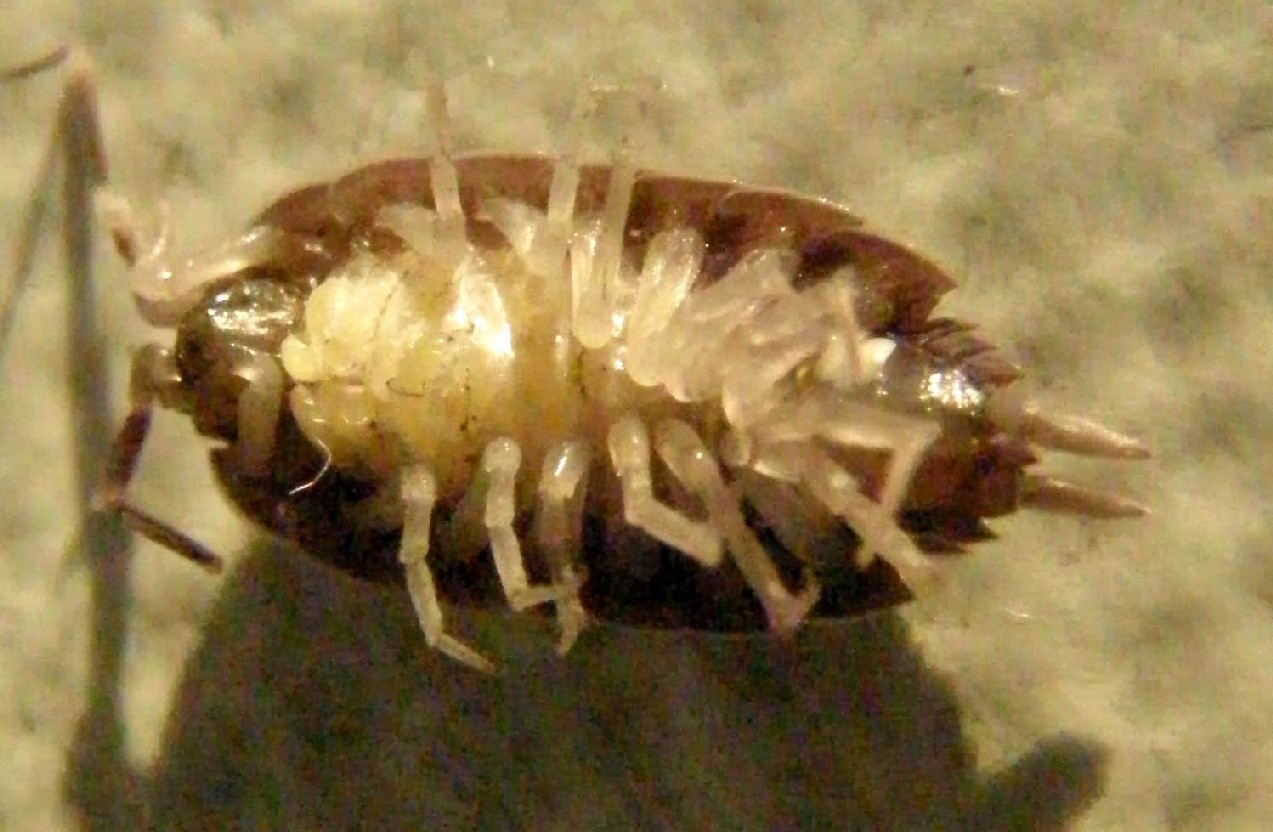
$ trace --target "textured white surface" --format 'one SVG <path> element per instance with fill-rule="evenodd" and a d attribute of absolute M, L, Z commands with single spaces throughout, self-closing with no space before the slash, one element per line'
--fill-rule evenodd
<path fill-rule="evenodd" d="M 649 166 L 793 188 L 839 199 L 949 267 L 962 285 L 943 308 L 973 319 L 1026 365 L 1040 398 L 1148 437 L 1158 456 L 1142 466 L 1069 466 L 1070 472 L 1141 495 L 1157 512 L 1149 521 L 1113 526 L 1025 516 L 998 523 L 1001 539 L 954 566 L 954 592 L 867 625 L 811 630 L 794 649 L 603 630 L 586 635 L 565 666 L 537 659 L 495 683 L 473 678 L 425 651 L 403 599 L 361 588 L 273 550 L 246 550 L 219 582 L 144 544 L 135 562 L 123 709 L 132 764 L 158 767 L 150 800 L 163 828 L 439 827 L 445 821 L 486 828 L 928 827 L 949 825 L 984 796 L 994 817 L 1031 817 L 1034 828 L 1259 829 L 1273 822 L 1273 614 L 1269 508 L 1273 422 L 1273 11 L 1264 3 L 1091 2 L 635 3 L 483 3 L 461 13 L 414 2 L 207 5 L 119 0 L 91 12 L 78 3 L 18 0 L 3 11 L 0 66 L 70 38 L 83 42 L 97 62 L 113 179 L 141 204 L 169 198 L 186 244 L 214 243 L 287 188 L 350 166 L 372 149 L 407 150 L 425 61 L 453 76 L 458 145 L 547 149 L 583 79 L 655 74 L 669 85 L 642 158 Z M 71 422 L 62 385 L 61 292 L 51 245 L 3 366 L 0 401 L 0 695 L 0 826 L 13 829 L 76 828 L 61 796 L 69 789 L 101 828 L 129 828 L 116 780 L 63 776 L 87 693 L 90 596 L 71 559 Z M 179 419 L 162 419 L 137 497 L 225 552 L 236 552 L 245 532 L 210 489 L 201 450 Z M 0 90 L 0 242 L 10 249 L 56 104 L 56 77 Z M 143 339 L 120 292 L 107 304 L 117 387 L 127 346 Z M 123 272 L 101 247 L 102 279 L 122 289 Z"/>

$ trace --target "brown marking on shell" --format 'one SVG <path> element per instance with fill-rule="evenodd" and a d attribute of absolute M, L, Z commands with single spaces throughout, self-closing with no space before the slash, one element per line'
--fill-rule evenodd
<path fill-rule="evenodd" d="M 644 172 L 636 181 L 627 228 L 629 248 L 639 250 L 657 232 L 676 223 L 697 229 L 708 245 L 703 280 L 719 278 L 750 249 L 769 244 L 790 244 L 798 254 L 796 285 L 808 284 L 846 266 L 854 266 L 866 290 L 859 299 L 859 317 L 872 332 L 905 332 L 921 326 L 943 295 L 956 285 L 938 266 L 903 245 L 863 229 L 863 221 L 840 205 L 779 190 L 748 187 L 739 184 Z M 346 258 L 354 241 L 372 234 L 375 215 L 383 206 L 402 202 L 434 206 L 427 159 L 401 159 L 372 164 L 333 182 L 305 187 L 277 201 L 258 216 L 254 223 L 271 225 L 318 245 L 298 250 L 296 269 L 322 272 Z M 542 207 L 547 201 L 554 159 L 550 156 L 481 154 L 456 159 L 463 208 L 474 240 L 498 242 L 497 231 L 479 218 L 483 199 L 497 197 Z M 575 212 L 584 215 L 601 212 L 611 171 L 606 166 L 582 165 Z"/>

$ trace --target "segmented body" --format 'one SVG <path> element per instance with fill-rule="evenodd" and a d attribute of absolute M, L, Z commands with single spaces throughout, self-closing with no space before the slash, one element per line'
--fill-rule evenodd
<path fill-rule="evenodd" d="M 70 70 L 55 131 L 129 267 L 137 308 L 150 324 L 176 330 L 172 349 L 150 344 L 134 353 L 130 411 L 115 440 L 98 503 L 145 536 L 211 569 L 221 560 L 184 532 L 147 512 L 127 497 L 157 405 L 188 414 L 199 432 L 224 442 L 211 457 L 226 494 L 252 518 L 310 553 L 363 579 L 405 583 L 429 645 L 471 666 L 490 671 L 493 663 L 445 629 L 444 602 L 505 600 L 516 610 L 552 604 L 567 651 L 590 616 L 649 625 L 792 632 L 811 615 L 843 615 L 896 601 L 928 582 L 934 568 L 926 552 L 952 548 L 985 532 L 981 520 L 1026 505 L 1102 517 L 1137 516 L 1144 509 L 1128 500 L 1027 471 L 1034 446 L 1118 459 L 1145 457 L 1141 443 L 1083 419 L 1048 415 L 1009 389 L 1018 372 L 960 322 L 931 316 L 952 281 L 934 265 L 830 203 L 772 190 L 638 172 L 622 149 L 609 167 L 578 165 L 581 131 L 606 88 L 583 91 L 558 156 L 452 155 L 443 85 L 429 89 L 434 156 L 376 164 L 278 200 L 242 234 L 188 260 L 172 260 L 166 223 L 152 233 L 107 181 L 90 62 L 78 49 L 62 49 L 0 76 L 20 79 L 65 62 Z M 67 202 L 70 226 L 86 226 L 80 194 Z M 33 247 L 42 208 L 27 218 Z"/>
<path fill-rule="evenodd" d="M 398 518 L 391 503 L 374 512 L 379 487 L 397 476 L 404 461 L 424 455 L 439 468 L 442 512 L 458 509 L 486 442 L 508 435 L 521 447 L 523 471 L 537 471 L 550 445 L 580 438 L 593 448 L 583 563 L 585 608 L 603 617 L 648 624 L 729 629 L 762 628 L 766 620 L 741 575 L 727 564 L 715 570 L 628 533 L 616 479 L 607 469 L 606 431 L 628 412 L 651 424 L 668 415 L 683 419 L 714 449 L 741 420 L 726 414 L 722 394 L 740 368 L 746 381 L 764 367 L 746 364 L 745 343 L 767 336 L 760 314 L 783 298 L 810 297 L 813 287 L 843 284 L 864 339 L 894 347 L 865 385 L 847 392 L 807 376 L 840 329 L 826 297 L 795 310 L 774 338 L 798 343 L 760 386 L 769 412 L 831 390 L 881 410 L 922 415 L 941 431 L 904 492 L 902 522 L 927 549 L 951 548 L 984 532 L 980 519 L 1016 509 L 1020 471 L 1034 459 L 1024 441 L 1004 434 L 983 417 L 985 394 L 1016 379 L 1017 371 L 962 324 L 930 315 L 953 282 L 922 256 L 866 230 L 853 215 L 830 203 L 724 183 L 651 175 L 638 176 L 624 229 L 624 260 L 631 297 L 618 305 L 630 319 L 640 270 L 671 234 L 702 241 L 701 261 L 688 269 L 682 307 L 739 278 L 741 265 L 757 274 L 730 314 L 719 298 L 707 304 L 711 337 L 703 338 L 690 391 L 673 372 L 648 371 L 640 384 L 631 377 L 632 352 L 658 345 L 666 331 L 634 333 L 626 320 L 599 347 L 585 348 L 569 331 L 570 278 L 565 265 L 548 279 L 530 272 L 508 240 L 518 235 L 489 221 L 494 199 L 538 213 L 548 200 L 554 161 L 547 158 L 491 155 L 456 160 L 470 253 L 486 263 L 468 293 L 483 295 L 484 322 L 442 322 L 457 306 L 456 264 L 414 249 L 408 238 L 428 229 L 386 228 L 386 207 L 434 207 L 427 160 L 382 162 L 333 183 L 304 189 L 271 206 L 256 222 L 278 229 L 292 242 L 262 274 L 292 286 L 308 306 L 274 347 L 291 377 L 290 412 L 266 480 L 244 478 L 224 456 L 218 467 L 232 498 L 254 518 L 323 559 L 365 578 L 400 581 Z M 892 602 L 905 594 L 888 566 L 855 566 L 856 535 L 809 495 L 787 482 L 766 491 L 748 471 L 747 516 L 794 587 L 812 558 L 825 584 L 820 614 L 844 614 Z M 440 584 L 450 598 L 488 599 L 499 592 L 490 564 L 465 546 L 434 549 Z M 585 229 L 604 207 L 610 169 L 583 167 L 575 207 L 578 228 Z M 841 456 L 868 493 L 878 497 L 888 455 L 876 447 Z M 518 507 L 529 514 L 532 493 L 523 487 Z M 823 438 L 804 430 L 804 444 L 825 446 Z M 703 509 L 682 495 L 687 512 L 701 516 Z M 546 564 L 532 563 L 532 574 L 547 574 Z M 675 492 L 655 471 L 661 492 Z"/>
<path fill-rule="evenodd" d="M 125 497 L 156 404 L 188 413 L 200 432 L 227 442 L 212 458 L 227 493 L 250 516 L 311 553 L 362 578 L 405 582 L 429 644 L 480 670 L 494 665 L 444 628 L 444 602 L 504 597 L 515 610 L 553 604 L 561 631 L 560 650 L 570 649 L 590 616 L 660 626 L 793 631 L 811 615 L 853 613 L 921 591 L 936 568 L 924 550 L 950 548 L 984 533 L 981 520 L 1028 504 L 1098 516 L 1135 516 L 1144 510 L 1130 501 L 1027 472 L 1033 444 L 1095 456 L 1145 457 L 1142 444 L 1083 419 L 1049 416 L 1008 389 L 1017 371 L 958 321 L 931 317 L 952 282 L 935 266 L 830 203 L 722 182 L 642 174 L 624 160 L 608 167 L 579 166 L 572 155 L 451 157 L 440 107 L 441 152 L 430 158 L 382 163 L 285 197 L 262 214 L 242 236 L 179 266 L 165 258 L 167 237 L 144 240 L 126 202 L 105 188 L 98 197 L 120 253 L 133 265 L 133 294 L 149 322 L 176 329 L 175 348 L 146 347 L 134 357 L 133 408 L 116 442 L 102 502 L 146 535 L 205 565 L 219 562 L 189 536 L 147 514 Z"/>

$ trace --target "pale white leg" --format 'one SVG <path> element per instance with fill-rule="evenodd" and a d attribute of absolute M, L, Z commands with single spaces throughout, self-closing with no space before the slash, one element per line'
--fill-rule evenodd
<path fill-rule="evenodd" d="M 547 205 L 543 220 L 533 237 L 526 256 L 529 268 L 536 273 L 557 278 L 567 249 L 574 222 L 574 210 L 580 177 L 578 158 L 582 143 L 583 127 L 594 105 L 594 92 L 591 87 L 579 95 L 565 132 L 565 136 L 554 164 Z"/>
<path fill-rule="evenodd" d="M 919 591 L 933 582 L 935 569 L 910 538 L 896 523 L 893 513 L 861 493 L 857 479 L 852 474 L 836 465 L 827 455 L 810 445 L 804 445 L 799 452 L 792 451 L 786 462 L 818 500 L 847 523 L 861 539 L 863 552 L 876 553 L 897 570 L 911 590 Z M 860 565 L 869 566 L 869 559 Z"/>
<path fill-rule="evenodd" d="M 547 204 L 544 211 L 516 200 L 492 197 L 483 199 L 480 207 L 481 218 L 494 224 L 501 232 L 529 272 L 543 278 L 541 288 L 547 309 L 552 310 L 555 330 L 559 335 L 557 357 L 560 362 L 570 362 L 573 351 L 573 321 L 577 304 L 576 292 L 565 278 L 564 265 L 575 223 L 575 207 L 580 178 L 579 156 L 583 127 L 594 104 L 591 91 L 587 90 L 579 95 L 554 162 Z"/>
<path fill-rule="evenodd" d="M 794 631 L 808 615 L 819 597 L 819 586 L 811 573 L 806 573 L 804 590 L 794 596 L 786 589 L 769 554 L 747 524 L 741 510 L 738 496 L 731 491 L 722 479 L 719 468 L 711 453 L 691 427 L 677 420 L 666 420 L 657 427 L 656 446 L 660 456 L 676 478 L 704 503 L 712 524 L 725 539 L 731 556 L 765 609 L 771 628 L 782 633 Z"/>
<path fill-rule="evenodd" d="M 624 248 L 624 233 L 635 184 L 637 170 L 632 158 L 630 136 L 624 136 L 612 153 L 610 178 L 599 224 L 594 234 L 576 234 L 570 245 L 572 278 L 572 323 L 575 336 L 585 348 L 598 349 L 610 340 L 614 329 L 612 311 L 625 289 L 622 285 L 622 264 Z M 596 87 L 588 92 L 593 96 L 603 93 L 629 93 L 642 115 L 657 87 L 654 83 L 611 87 Z M 579 106 L 576 113 L 588 111 Z"/>
<path fill-rule="evenodd" d="M 891 428 L 894 436 L 889 465 L 879 499 L 880 506 L 891 517 L 895 517 L 900 510 L 914 475 L 922 461 L 924 453 L 941 434 L 941 425 L 929 419 L 884 411 L 876 413 L 882 417 L 877 424 L 886 431 Z"/>
<path fill-rule="evenodd" d="M 539 483 L 539 499 L 534 532 L 538 545 L 548 562 L 554 587 L 565 591 L 556 600 L 556 612 L 560 631 L 559 652 L 565 654 L 577 639 L 588 620 L 578 592 L 582 582 L 576 567 L 582 544 L 582 515 L 589 461 L 587 445 L 581 442 L 569 442 L 555 447 L 546 455 Z"/>
<path fill-rule="evenodd" d="M 502 231 L 532 273 L 557 278 L 574 230 L 575 207 L 580 179 L 579 159 L 585 126 L 595 111 L 598 99 L 604 92 L 614 92 L 613 88 L 590 85 L 579 92 L 554 161 L 547 205 L 542 214 L 519 203 L 501 199 L 484 200 L 483 210 Z"/>
<path fill-rule="evenodd" d="M 553 586 L 531 587 L 524 567 L 521 548 L 513 524 L 516 514 L 516 476 L 521 460 L 520 448 L 512 439 L 502 438 L 490 443 L 485 450 L 482 462 L 482 473 L 486 482 L 486 499 L 484 519 L 492 554 L 500 580 L 511 608 L 516 611 L 577 595 L 578 586 Z"/>
<path fill-rule="evenodd" d="M 826 279 L 804 291 L 832 316 L 837 325 L 831 333 L 815 368 L 816 377 L 842 391 L 851 391 L 869 382 L 875 374 L 876 366 L 868 361 L 863 349 L 870 335 L 864 334 L 857 318 L 856 306 L 855 271 L 854 267 L 845 267 Z"/>
<path fill-rule="evenodd" d="M 452 268 L 458 267 L 471 252 L 466 233 L 466 223 L 451 138 L 450 120 L 445 83 L 434 76 L 427 84 L 427 118 L 426 130 L 432 137 L 432 155 L 427 159 L 434 206 L 432 210 L 417 204 L 395 203 L 385 205 L 377 212 L 376 224 L 395 233 L 416 252 L 438 260 Z"/>
<path fill-rule="evenodd" d="M 614 335 L 612 311 L 619 296 L 627 291 L 621 273 L 625 229 L 637 172 L 631 158 L 631 137 L 625 135 L 612 154 L 610 180 L 600 220 L 589 229 L 576 229 L 575 207 L 580 180 L 579 158 L 584 130 L 602 96 L 630 96 L 642 113 L 659 85 L 648 81 L 614 86 L 591 85 L 579 93 L 554 164 L 547 204 L 543 213 L 515 201 L 493 198 L 482 201 L 482 215 L 500 229 L 530 272 L 550 278 L 555 285 L 560 276 L 565 255 L 570 251 L 570 297 L 563 297 L 563 324 L 585 348 L 599 348 Z"/>
<path fill-rule="evenodd" d="M 626 329 L 628 375 L 639 385 L 648 387 L 660 383 L 687 351 L 672 347 L 671 327 L 678 311 L 689 296 L 694 283 L 700 273 L 706 246 L 702 238 L 693 228 L 668 229 L 655 235 L 648 245 Z"/>
<path fill-rule="evenodd" d="M 438 241 L 443 251 L 458 260 L 467 249 L 464 214 L 462 210 L 458 177 L 454 161 L 450 135 L 450 124 L 445 85 L 440 79 L 434 78 L 429 83 L 428 95 L 429 119 L 434 141 L 434 151 L 429 161 L 430 175 L 435 209 L 438 221 Z"/>
<path fill-rule="evenodd" d="M 149 228 L 137 219 L 136 213 L 128 200 L 104 183 L 95 193 L 95 207 L 102 222 L 110 230 L 117 250 L 131 268 L 132 289 L 143 317 L 150 325 L 168 327 L 177 325 L 186 312 L 196 303 L 207 285 L 251 267 L 267 264 L 280 255 L 285 245 L 284 233 L 270 226 L 258 226 L 215 247 L 183 259 L 175 259 L 171 253 L 173 234 L 167 202 L 159 202 L 154 228 Z"/>
<path fill-rule="evenodd" d="M 706 567 L 715 567 L 722 561 L 721 536 L 712 524 L 692 520 L 658 501 L 653 492 L 650 465 L 650 443 L 646 429 L 637 417 L 629 415 L 618 421 L 609 431 L 608 443 L 611 460 L 622 485 L 625 520 L 660 541 L 688 555 Z"/>
<path fill-rule="evenodd" d="M 626 85 L 589 85 L 578 94 L 558 152 L 555 158 L 547 205 L 541 223 L 526 246 L 521 249 L 531 270 L 539 274 L 557 274 L 574 228 L 574 211 L 580 178 L 579 159 L 585 127 L 597 108 L 598 101 L 605 95 L 632 94 L 643 108 L 657 88 L 657 84 L 646 82 Z M 631 196 L 631 183 L 613 182 L 608 194 L 606 214 L 609 219 L 603 235 L 608 240 L 603 247 L 612 256 L 617 244 L 620 254 L 622 249 L 622 225 L 626 218 Z M 623 141 L 612 157 L 617 172 L 624 171 L 623 176 L 635 181 L 635 169 L 629 161 L 628 141 Z M 613 218 L 616 214 L 619 218 L 619 226 L 616 233 Z M 616 203 L 610 208 L 611 197 Z"/>
<path fill-rule="evenodd" d="M 235 372 L 248 383 L 238 398 L 238 431 L 234 446 L 240 457 L 240 464 L 244 472 L 258 476 L 268 473 L 283 400 L 285 385 L 282 370 L 274 358 L 254 353 L 241 361 Z"/>
<path fill-rule="evenodd" d="M 62 47 L 36 62 L 0 72 L 0 83 L 28 77 L 64 64 L 68 71 L 49 153 L 41 172 L 41 191 L 49 185 L 57 152 L 66 154 L 72 168 L 67 175 L 81 177 L 74 186 L 90 190 L 98 214 L 111 233 L 116 250 L 131 269 L 132 289 L 143 317 L 153 326 L 175 326 L 211 282 L 274 259 L 284 244 L 283 235 L 273 228 L 256 228 L 191 259 L 175 260 L 170 253 L 171 239 L 167 208 L 161 202 L 157 227 L 151 231 L 138 221 L 130 204 L 107 184 L 107 161 L 97 109 L 97 93 L 92 61 L 79 47 Z M 30 209 L 19 244 L 15 277 L 10 295 L 0 303 L 0 344 L 8 327 L 10 315 L 29 274 L 40 230 L 46 213 L 47 199 L 42 192 Z"/>
<path fill-rule="evenodd" d="M 800 405 L 796 414 L 782 413 L 756 432 L 762 443 L 771 447 L 784 443 L 807 443 L 815 436 L 849 448 L 879 449 L 890 452 L 889 462 L 879 497 L 878 510 L 895 526 L 892 519 L 901 508 L 912 479 L 927 449 L 940 435 L 941 425 L 930 418 L 883 409 L 877 406 L 860 403 L 836 393 L 829 392 L 825 395 L 810 397 Z M 880 551 L 864 536 L 865 544 L 859 552 L 859 566 L 866 567 Z M 851 500 L 855 506 L 869 498 L 859 494 Z"/>
<path fill-rule="evenodd" d="M 815 431 L 818 436 L 846 447 L 872 448 L 890 451 L 890 461 L 881 490 L 879 504 L 891 517 L 901 507 L 912 478 L 922 459 L 924 453 L 941 432 L 941 425 L 930 417 L 893 411 L 836 396 L 827 398 L 825 406 L 834 410 L 834 417 L 828 419 Z"/>
<path fill-rule="evenodd" d="M 443 614 L 431 571 L 426 560 L 429 549 L 431 520 L 436 501 L 436 484 L 434 476 L 426 467 L 417 465 L 405 469 L 402 476 L 403 528 L 399 557 L 404 567 L 407 587 L 428 644 L 443 653 L 479 671 L 493 673 L 495 668 L 488 660 L 459 640 L 445 632 Z"/>

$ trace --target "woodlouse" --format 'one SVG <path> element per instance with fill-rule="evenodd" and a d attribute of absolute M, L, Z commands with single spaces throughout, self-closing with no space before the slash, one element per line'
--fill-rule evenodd
<path fill-rule="evenodd" d="M 135 506 L 126 495 L 156 405 L 187 413 L 199 433 L 222 441 L 211 460 L 227 496 L 253 520 L 320 559 L 367 580 L 406 584 L 429 644 L 480 670 L 492 663 L 443 627 L 443 603 L 508 601 L 514 609 L 554 604 L 565 652 L 590 617 L 656 626 L 791 632 L 811 614 L 842 615 L 894 602 L 931 578 L 931 550 L 955 547 L 984 534 L 983 520 L 1026 505 L 1108 518 L 1142 514 L 1134 502 L 1029 471 L 1036 446 L 1116 459 L 1147 456 L 1141 443 L 1080 418 L 1047 416 L 1015 391 L 1018 371 L 962 322 L 932 314 L 953 281 L 935 265 L 829 202 L 778 191 L 638 171 L 623 153 L 606 166 L 578 164 L 578 137 L 597 92 L 581 96 L 564 149 L 556 156 L 451 153 L 441 84 L 431 89 L 435 155 L 369 165 L 342 178 L 296 191 L 264 210 L 242 235 L 190 261 L 170 260 L 165 227 L 148 237 L 127 203 L 106 182 L 89 63 L 71 50 L 7 73 L 18 78 L 72 57 L 57 135 L 79 145 L 117 249 L 133 271 L 133 294 L 146 321 L 175 330 L 174 348 L 144 347 L 134 355 L 130 412 L 118 436 L 99 501 L 141 533 L 208 567 L 220 561 L 190 537 Z"/>

